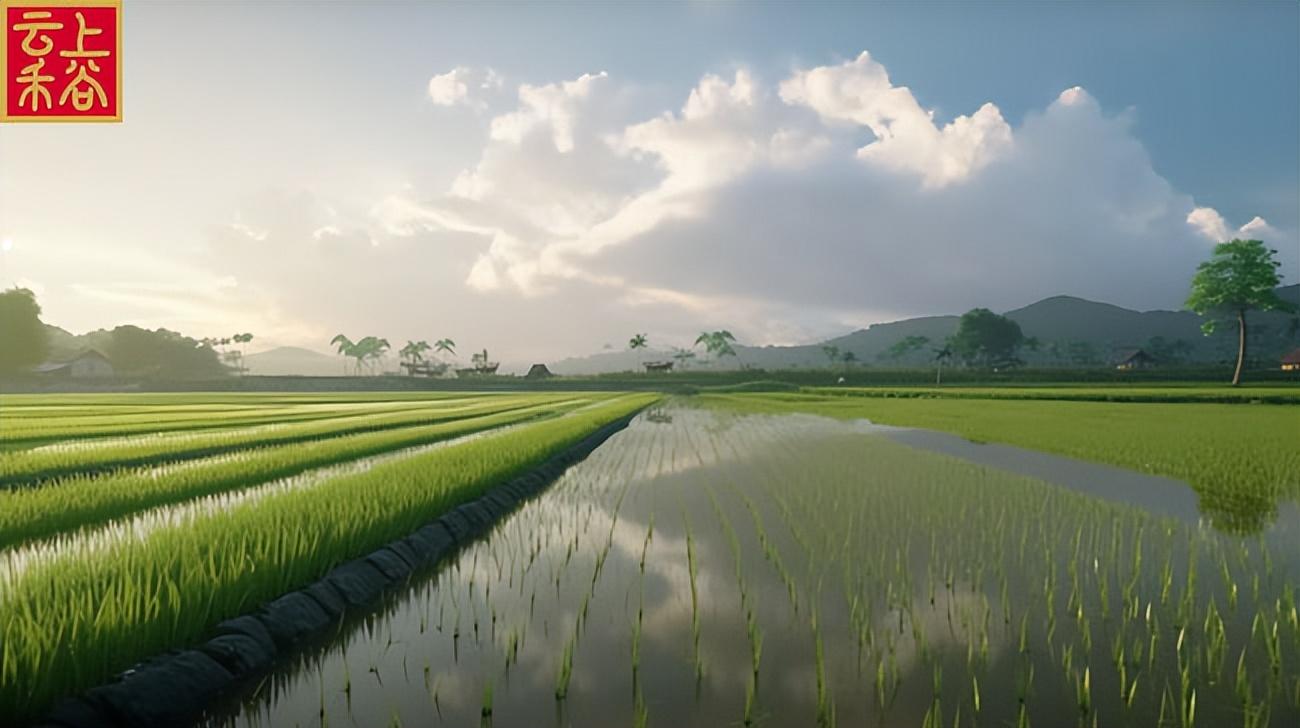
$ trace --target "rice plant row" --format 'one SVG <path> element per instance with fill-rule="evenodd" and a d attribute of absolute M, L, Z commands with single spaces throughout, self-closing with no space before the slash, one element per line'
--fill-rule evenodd
<path fill-rule="evenodd" d="M 95 684 L 148 655 L 193 641 L 218 621 L 247 611 L 258 604 L 318 577 L 334 565 L 404 535 L 457 504 L 477 496 L 495 484 L 536 465 L 605 424 L 639 410 L 655 399 L 655 395 L 628 395 L 491 437 L 380 465 L 366 472 L 334 478 L 306 491 L 289 490 L 187 523 L 184 528 L 162 528 L 142 540 L 126 540 L 87 559 L 32 569 L 0 593 L 0 715 L 32 717 L 60 695 Z"/>
<path fill-rule="evenodd" d="M 182 528 L 213 513 L 244 507 L 282 492 L 310 490 L 334 478 L 367 471 L 382 464 L 423 455 L 438 449 L 456 446 L 479 439 L 503 435 L 522 425 L 505 424 L 493 429 L 481 430 L 451 438 L 313 469 L 290 476 L 254 484 L 238 489 L 194 498 L 176 503 L 133 512 L 124 517 L 62 533 L 54 538 L 29 542 L 0 552 L 0 592 L 21 581 L 28 571 L 60 562 L 83 560 L 112 549 L 125 540 L 142 540 L 161 529 Z"/>
<path fill-rule="evenodd" d="M 241 451 L 169 467 L 125 470 L 101 476 L 75 476 L 44 487 L 0 490 L 0 551 L 31 540 L 47 538 L 102 523 L 149 508 L 244 488 L 326 466 L 473 433 L 571 410 L 586 400 L 576 400 L 541 404 L 429 425 L 421 425 Z"/>
<path fill-rule="evenodd" d="M 57 409 L 2 407 L 0 421 L 0 447 L 12 449 L 56 442 L 60 440 L 96 437 L 118 437 L 135 434 L 184 430 L 196 430 L 317 420 L 352 414 L 367 414 L 418 409 L 435 404 L 441 406 L 470 397 L 447 397 L 411 402 L 319 402 L 281 406 L 261 405 L 246 405 L 235 407 L 204 407 L 200 408 L 172 407 L 133 408 L 123 413 L 121 407 L 97 408 L 82 412 L 68 412 Z M 472 395 L 481 400 L 483 395 Z"/>
<path fill-rule="evenodd" d="M 260 425 L 251 427 L 211 431 L 162 433 L 124 438 L 94 439 L 42 447 L 30 450 L 0 453 L 0 487 L 26 485 L 53 478 L 218 454 L 247 448 L 301 442 L 347 434 L 381 430 L 467 418 L 542 403 L 574 399 L 571 395 L 533 394 L 505 397 L 489 397 L 450 406 L 429 406 L 415 411 L 341 416 L 318 422 Z"/>

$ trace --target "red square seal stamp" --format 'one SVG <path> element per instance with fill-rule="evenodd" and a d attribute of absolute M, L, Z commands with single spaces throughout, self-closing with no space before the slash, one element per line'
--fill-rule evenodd
<path fill-rule="evenodd" d="M 122 120 L 121 0 L 0 0 L 0 13 L 5 24 L 0 39 L 0 69 L 3 73 L 3 82 L 0 86 L 0 122 L 70 121 L 75 122 L 113 122 Z"/>

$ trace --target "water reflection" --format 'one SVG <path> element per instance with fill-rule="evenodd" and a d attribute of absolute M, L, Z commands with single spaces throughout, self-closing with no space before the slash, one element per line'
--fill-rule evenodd
<path fill-rule="evenodd" d="M 1291 697 L 1300 631 L 1284 605 L 1299 573 L 1294 510 L 1263 538 L 1239 541 L 1200 527 L 1187 488 L 1171 481 L 1031 458 L 982 445 L 971 458 L 960 443 L 810 416 L 747 416 L 673 405 L 644 415 L 486 537 L 326 647 L 308 654 L 211 722 L 236 725 L 352 724 L 469 725 L 482 720 L 490 699 L 490 721 L 498 725 L 806 725 L 815 724 L 920 725 L 928 716 L 963 725 L 1015 725 L 1022 716 L 1041 726 L 1077 720 L 1085 674 L 1091 693 L 1084 716 L 1106 725 L 1152 725 L 1170 699 L 1163 686 L 1178 684 L 1186 650 L 1201 660 L 1221 639 L 1232 661 L 1243 657 L 1252 706 L 1263 706 L 1274 720 L 1300 714 Z M 1190 674 L 1203 724 L 1242 720 L 1232 680 L 1211 677 L 1199 661 Z M 1248 649 L 1257 618 L 1279 627 L 1285 666 L 1272 681 L 1264 649 Z M 1202 623 L 1215 637 L 1177 630 Z"/>
<path fill-rule="evenodd" d="M 973 442 L 952 434 L 918 429 L 894 428 L 888 433 L 891 438 L 902 443 L 1042 480 L 1076 491 L 1108 500 L 1138 506 L 1154 514 L 1173 517 L 1191 524 L 1199 523 L 1202 514 L 1196 495 L 1185 483 L 1172 479 L 1002 444 Z"/>

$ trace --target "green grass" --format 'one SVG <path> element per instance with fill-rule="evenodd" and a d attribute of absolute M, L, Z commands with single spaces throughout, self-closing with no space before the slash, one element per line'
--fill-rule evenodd
<path fill-rule="evenodd" d="M 96 552 L 36 564 L 4 586 L 0 601 L 0 714 L 21 720 L 34 717 L 59 696 L 91 686 L 151 654 L 193 642 L 218 621 L 239 614 L 318 577 L 334 565 L 403 536 L 461 502 L 477 497 L 490 487 L 531 468 L 605 424 L 651 404 L 654 394 L 622 397 L 490 437 L 383 464 L 365 472 L 333 478 L 307 490 L 286 490 L 228 510 L 213 512 L 179 526 L 156 530 L 143 539 L 123 538 Z"/>
<path fill-rule="evenodd" d="M 1288 406 L 1252 406 L 1216 404 L 1117 403 L 1077 401 L 1032 401 L 944 398 L 825 397 L 813 395 L 753 394 L 745 395 L 703 395 L 699 399 L 751 412 L 805 412 L 839 418 L 864 418 L 882 424 L 948 431 L 974 441 L 1004 443 L 1184 480 L 1199 493 L 1203 509 L 1228 530 L 1253 531 L 1270 519 L 1279 498 L 1300 498 L 1300 409 Z"/>
<path fill-rule="evenodd" d="M 574 400 L 570 402 L 552 402 L 430 425 L 409 427 L 250 450 L 187 464 L 158 475 L 150 469 L 128 470 L 96 477 L 81 476 L 35 488 L 0 490 L 0 549 L 81 529 L 150 508 L 244 488 L 304 472 L 309 469 L 341 463 L 409 447 L 427 444 L 568 411 L 589 400 Z"/>

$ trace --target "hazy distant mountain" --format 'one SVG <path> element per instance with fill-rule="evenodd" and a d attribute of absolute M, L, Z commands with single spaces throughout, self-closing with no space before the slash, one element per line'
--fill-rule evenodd
<path fill-rule="evenodd" d="M 1025 335 L 1039 340 L 1040 350 L 1022 352 L 1022 357 L 1032 365 L 1064 364 L 1088 358 L 1093 365 L 1108 362 L 1120 351 L 1138 348 L 1151 350 L 1155 341 L 1186 362 L 1214 362 L 1235 356 L 1236 330 L 1228 326 L 1209 338 L 1201 334 L 1202 318 L 1189 311 L 1134 311 L 1113 305 L 1070 296 L 1054 296 L 1004 314 L 1019 323 Z M 828 362 L 822 345 L 836 346 L 841 352 L 852 352 L 861 365 L 884 366 L 916 365 L 931 360 L 934 347 L 956 331 L 959 315 L 923 317 L 879 324 L 816 344 L 798 346 L 736 347 L 738 357 L 714 363 L 697 360 L 690 363 L 691 368 L 735 368 L 741 364 L 766 369 L 825 367 Z M 1254 353 L 1263 360 L 1300 345 L 1291 329 L 1291 314 L 1255 312 L 1248 316 Z M 553 372 L 565 374 L 588 374 L 639 369 L 642 361 L 668 358 L 670 353 L 617 351 L 566 359 L 551 365 Z M 882 358 L 892 345 L 908 336 L 924 336 L 932 343 L 898 360 Z M 1281 297 L 1300 307 L 1300 284 L 1277 289 Z"/>
<path fill-rule="evenodd" d="M 301 347 L 283 346 L 244 356 L 244 365 L 248 374 L 269 376 L 290 375 L 317 376 L 334 376 L 350 373 L 348 360 Z"/>
<path fill-rule="evenodd" d="M 1175 339 L 1196 339 L 1202 337 L 1200 316 L 1187 311 L 1168 311 L 1160 310 L 1139 312 L 1108 304 L 1067 296 L 1055 296 L 1006 313 L 1008 317 L 1016 321 L 1028 336 L 1035 336 L 1042 340 L 1081 340 L 1095 342 L 1109 342 L 1128 347 L 1142 347 L 1152 337 L 1157 335 Z"/>

